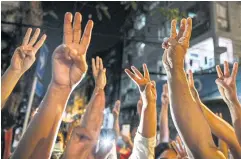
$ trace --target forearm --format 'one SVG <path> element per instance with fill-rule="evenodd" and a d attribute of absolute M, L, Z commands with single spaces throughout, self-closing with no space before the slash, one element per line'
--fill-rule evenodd
<path fill-rule="evenodd" d="M 113 130 L 115 131 L 116 137 L 116 142 L 117 140 L 120 135 L 119 121 L 119 117 L 114 117 Z"/>
<path fill-rule="evenodd" d="M 169 135 L 168 120 L 168 105 L 162 105 L 161 109 L 160 118 L 160 126 L 159 124 L 160 130 L 160 143 L 169 142 Z"/>
<path fill-rule="evenodd" d="M 24 159 L 27 158 L 46 158 L 50 157 L 51 150 L 57 134 L 57 131 L 60 125 L 63 112 L 64 112 L 65 106 L 72 90 L 68 87 L 59 87 L 51 83 L 47 92 L 40 106 L 38 111 L 29 125 L 15 152 L 14 153 L 12 158 Z"/>
<path fill-rule="evenodd" d="M 193 98 L 190 91 L 187 80 L 185 72 L 183 68 L 175 68 L 168 76 L 168 84 L 170 89 L 169 93 L 172 117 L 176 128 L 177 128 L 178 132 L 182 136 L 186 144 L 193 153 L 194 157 L 201 158 L 205 156 L 205 154 L 210 154 L 210 147 L 215 147 L 212 139 L 211 132 L 209 126 L 204 117 L 201 110 Z"/>
<path fill-rule="evenodd" d="M 240 152 L 240 158 L 241 156 L 241 148 L 239 144 L 234 130 L 232 126 L 228 124 L 225 120 L 223 120 L 217 116 L 211 111 L 202 103 L 201 106 L 200 106 L 207 121 L 211 129 L 212 133 L 222 140 L 224 140 L 222 141 L 228 144 L 228 145 L 231 149 L 237 151 L 235 152 Z"/>
<path fill-rule="evenodd" d="M 22 75 L 22 74 L 17 71 L 12 70 L 10 66 L 3 75 L 1 79 L 1 109 L 3 108 L 8 98 L 12 92 L 15 86 L 19 80 Z"/>
<path fill-rule="evenodd" d="M 140 122 L 138 130 L 141 135 L 146 138 L 150 138 L 155 136 L 156 134 L 157 117 L 156 114 L 156 103 L 148 103 L 148 105 L 147 107 L 142 109 Z"/>
<path fill-rule="evenodd" d="M 100 130 L 99 128 L 101 127 L 103 120 L 103 111 L 105 107 L 105 94 L 103 89 L 102 89 L 96 88 L 98 89 L 95 89 L 90 101 L 88 105 L 87 106 L 86 111 L 83 117 L 82 121 L 80 125 L 81 127 L 86 129 L 89 131 L 95 132 L 96 133 L 91 136 L 93 136 L 96 138 L 97 138 L 100 132 Z"/>
<path fill-rule="evenodd" d="M 237 137 L 240 145 L 241 145 L 241 105 L 238 100 L 234 102 L 229 104 L 228 105 L 231 115 L 232 121 L 235 131 Z"/>

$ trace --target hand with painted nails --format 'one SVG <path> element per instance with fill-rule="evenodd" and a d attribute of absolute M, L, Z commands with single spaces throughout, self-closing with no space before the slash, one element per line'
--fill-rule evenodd
<path fill-rule="evenodd" d="M 92 70 L 95 81 L 95 87 L 102 89 L 104 89 L 104 88 L 106 85 L 106 68 L 103 67 L 103 63 L 102 59 L 97 56 L 95 61 L 94 57 L 93 59 L 92 57 Z"/>
<path fill-rule="evenodd" d="M 168 87 L 167 83 L 163 85 L 163 91 L 161 97 L 162 106 L 168 106 L 169 102 L 168 88 Z"/>
<path fill-rule="evenodd" d="M 189 46 L 189 41 L 191 36 L 192 26 L 192 19 L 190 18 L 186 18 L 188 19 L 182 19 L 181 22 L 180 26 L 180 30 L 177 35 L 176 30 L 176 25 L 177 21 L 176 20 L 172 20 L 171 25 L 171 31 L 170 36 L 162 45 L 162 46 L 165 50 L 163 54 L 162 60 L 166 71 L 170 71 L 169 70 L 174 68 L 175 67 L 179 67 L 183 68 L 185 55 Z"/>
<path fill-rule="evenodd" d="M 81 24 L 82 18 L 81 14 L 77 12 L 75 15 L 73 24 L 72 26 L 72 21 L 73 17 L 71 13 L 67 12 L 65 15 L 64 22 L 64 29 L 63 44 L 62 44 L 55 49 L 53 56 L 53 77 L 52 82 L 60 86 L 67 86 L 71 88 L 74 86 L 78 85 L 78 84 L 82 79 L 87 71 L 88 67 L 86 60 L 86 53 L 90 43 L 92 30 L 93 28 L 93 21 L 89 20 L 85 28 L 85 30 L 81 39 Z"/>
<path fill-rule="evenodd" d="M 35 56 L 37 52 L 43 44 L 46 39 L 46 35 L 45 34 L 37 41 L 38 38 L 40 33 L 40 29 L 38 27 L 36 30 L 34 34 L 30 40 L 32 29 L 30 28 L 29 27 L 24 38 L 21 46 L 16 49 L 13 56 L 11 60 L 11 64 L 10 68 L 14 71 L 18 72 L 18 73 L 22 74 L 30 68 L 36 59 Z"/>
<path fill-rule="evenodd" d="M 217 73 L 218 75 L 218 79 L 216 79 L 216 83 L 218 87 L 220 93 L 223 99 L 228 105 L 236 103 L 238 103 L 237 91 L 236 84 L 236 78 L 238 71 L 238 63 L 236 62 L 234 63 L 233 68 L 232 74 L 230 74 L 229 65 L 227 61 L 225 61 L 224 64 L 224 74 L 222 71 L 219 65 L 216 66 Z"/>
<path fill-rule="evenodd" d="M 146 64 L 143 64 L 144 76 L 133 66 L 131 68 L 134 73 L 132 73 L 129 69 L 125 69 L 126 74 L 135 82 L 138 87 L 139 88 L 143 103 L 143 105 L 147 105 L 148 102 L 156 102 L 156 95 L 155 82 L 150 80 L 149 72 L 147 68 Z M 147 91 L 147 85 L 148 87 L 149 88 Z M 148 83 L 150 83 L 149 86 L 148 85 Z"/>

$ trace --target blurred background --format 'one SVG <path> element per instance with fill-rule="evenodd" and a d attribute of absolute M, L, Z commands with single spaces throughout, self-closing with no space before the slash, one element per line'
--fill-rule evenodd
<path fill-rule="evenodd" d="M 91 71 L 91 58 L 97 56 L 101 57 L 107 70 L 106 105 L 104 127 L 110 127 L 113 120 L 111 113 L 114 103 L 118 99 L 122 100 L 121 106 L 120 123 L 133 125 L 138 124 L 138 118 L 136 108 L 136 104 L 140 96 L 137 87 L 127 76 L 124 72 L 124 68 L 128 68 L 133 65 L 142 70 L 142 63 L 146 63 L 149 69 L 152 79 L 157 82 L 157 88 L 159 97 L 157 102 L 158 110 L 160 109 L 160 97 L 162 90 L 162 86 L 166 80 L 166 75 L 161 60 L 163 50 L 161 46 L 164 38 L 169 36 L 170 28 L 170 21 L 174 18 L 180 21 L 184 17 L 192 17 L 193 21 L 193 28 L 190 47 L 186 56 L 185 65 L 186 70 L 190 69 L 194 72 L 195 84 L 203 101 L 215 112 L 222 112 L 225 120 L 231 121 L 228 109 L 221 98 L 215 83 L 216 75 L 215 65 L 222 64 L 226 60 L 230 63 L 241 61 L 241 2 L 190 2 L 177 2 L 173 1 L 151 2 L 153 1 L 143 2 L 126 1 L 118 2 L 90 2 L 86 1 L 70 2 L 43 2 L 39 1 L 29 2 L 15 2 L 1 1 L 1 74 L 3 74 L 9 65 L 11 58 L 16 47 L 19 46 L 28 27 L 36 28 L 40 28 L 42 33 L 46 33 L 48 37 L 44 45 L 37 55 L 37 59 L 34 65 L 24 75 L 18 83 L 1 114 L 2 123 L 1 128 L 3 140 L 3 130 L 12 127 L 14 130 L 23 126 L 23 124 L 30 95 L 32 89 L 34 77 L 37 77 L 36 87 L 31 105 L 33 111 L 37 108 L 45 93 L 51 78 L 51 58 L 53 50 L 62 42 L 63 30 L 63 21 L 65 12 L 80 12 L 83 18 L 82 23 L 82 30 L 88 19 L 94 20 L 94 26 L 91 43 L 87 54 L 87 58 L 89 66 L 88 74 L 85 78 L 72 94 L 68 103 L 68 110 L 76 110 L 82 114 L 94 88 L 94 82 Z M 239 69 L 237 80 L 237 85 L 239 96 L 241 96 L 241 69 Z M 170 123 L 171 137 L 175 137 L 176 132 L 170 117 Z"/>

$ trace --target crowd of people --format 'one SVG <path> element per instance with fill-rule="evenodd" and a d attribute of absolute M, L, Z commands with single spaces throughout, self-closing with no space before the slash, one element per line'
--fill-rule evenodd
<path fill-rule="evenodd" d="M 38 108 L 34 114 L 25 132 L 18 131 L 14 133 L 18 140 L 5 143 L 4 159 L 10 158 L 15 159 L 26 159 L 30 158 L 37 159 L 53 158 L 70 159 L 90 159 L 94 158 L 99 159 L 125 158 L 136 159 L 150 159 L 154 158 L 163 159 L 227 159 L 232 158 L 237 159 L 241 159 L 241 105 L 238 99 L 236 84 L 236 78 L 238 71 L 238 63 L 234 63 L 232 72 L 230 72 L 228 62 L 224 62 L 224 71 L 221 70 L 220 65 L 216 67 L 218 76 L 216 82 L 217 86 L 222 97 L 229 109 L 232 120 L 232 126 L 222 119 L 222 114 L 215 114 L 202 102 L 194 85 L 193 75 L 191 71 L 186 75 L 184 68 L 184 58 L 188 48 L 192 30 L 192 18 L 182 19 L 180 23 L 180 29 L 178 33 L 176 31 L 177 20 L 172 20 L 170 37 L 165 40 L 162 45 L 164 50 L 162 60 L 167 76 L 167 83 L 163 85 L 163 89 L 161 97 L 157 96 L 155 81 L 151 80 L 147 65 L 143 63 L 143 75 L 137 68 L 133 66 L 129 69 L 125 69 L 126 73 L 130 78 L 138 87 L 140 94 L 140 98 L 137 102 L 137 110 L 139 117 L 139 121 L 136 127 L 132 127 L 130 132 L 122 131 L 125 127 L 120 127 L 119 120 L 121 101 L 117 100 L 112 111 L 114 117 L 113 130 L 102 129 L 105 105 L 106 69 L 101 58 L 97 57 L 92 59 L 92 72 L 95 82 L 95 87 L 91 98 L 87 105 L 84 114 L 75 120 L 71 117 L 70 110 L 65 111 L 67 103 L 71 93 L 84 77 L 88 69 L 88 65 L 86 61 L 86 54 L 90 43 L 92 30 L 94 24 L 92 20 L 89 20 L 82 35 L 81 24 L 82 18 L 81 14 L 77 12 L 74 17 L 71 13 L 67 12 L 64 19 L 63 43 L 54 50 L 52 58 L 52 78 L 44 97 Z M 40 29 L 37 29 L 30 40 L 32 30 L 30 27 L 26 33 L 21 46 L 16 49 L 14 53 L 9 67 L 2 77 L 1 92 L 1 110 L 19 79 L 31 66 L 35 60 L 35 55 L 46 39 L 46 35 L 44 35 L 38 40 L 40 33 Z M 168 125 L 168 110 L 170 106 L 171 116 L 178 134 L 175 139 L 170 139 Z M 159 126 L 160 132 L 157 136 L 157 108 L 156 104 L 157 98 L 161 98 L 162 103 L 159 115 Z M 63 118 L 65 122 L 71 123 L 67 130 L 67 135 L 63 135 L 59 128 Z M 216 146 L 211 135 L 214 134 L 219 140 L 219 144 Z M 9 142 L 12 131 L 5 136 Z"/>

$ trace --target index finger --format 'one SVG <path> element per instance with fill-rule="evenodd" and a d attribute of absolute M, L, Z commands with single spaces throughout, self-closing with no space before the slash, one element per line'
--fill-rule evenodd
<path fill-rule="evenodd" d="M 192 28 L 192 20 L 190 17 L 188 18 L 187 19 L 185 30 L 183 34 L 183 38 L 184 36 L 186 40 L 187 39 L 189 41 L 191 36 Z"/>
<path fill-rule="evenodd" d="M 65 44 L 69 44 L 72 43 L 73 36 L 72 25 L 72 21 L 73 17 L 71 13 L 69 12 L 68 11 L 65 15 L 64 22 L 64 42 Z"/>
<path fill-rule="evenodd" d="M 176 25 L 177 21 L 175 19 L 171 21 L 171 28 L 170 37 L 174 39 L 177 37 L 176 29 Z"/>
<path fill-rule="evenodd" d="M 129 69 L 125 69 L 126 74 L 136 83 L 137 83 L 138 79 L 135 74 L 132 73 Z"/>
<path fill-rule="evenodd" d="M 216 68 L 217 73 L 218 77 L 218 78 L 222 78 L 223 76 L 223 75 L 222 71 L 219 65 L 217 65 Z"/>

